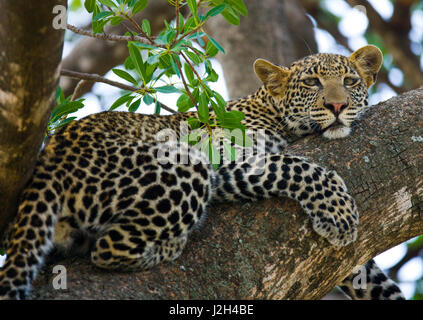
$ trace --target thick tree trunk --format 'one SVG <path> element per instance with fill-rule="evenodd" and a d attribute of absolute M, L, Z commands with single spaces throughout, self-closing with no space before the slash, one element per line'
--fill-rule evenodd
<path fill-rule="evenodd" d="M 307 156 L 310 160 L 336 170 L 345 180 L 351 193 L 356 199 L 360 214 L 359 237 L 353 244 L 338 250 L 314 232 L 308 219 L 295 202 L 287 199 L 272 199 L 255 203 L 227 204 L 210 207 L 208 220 L 203 228 L 194 232 L 182 256 L 172 263 L 164 263 L 148 271 L 128 274 L 101 271 L 90 265 L 87 260 L 73 259 L 59 262 L 67 268 L 67 290 L 54 290 L 51 284 L 54 277 L 51 266 L 46 267 L 35 283 L 34 298 L 146 299 L 319 299 L 355 268 L 376 255 L 406 240 L 423 233 L 423 112 L 423 89 L 417 89 L 372 107 L 347 139 L 330 141 L 314 136 L 300 140 L 289 149 L 290 153 Z"/>
<path fill-rule="evenodd" d="M 263 0 L 244 0 L 248 10 L 248 17 L 241 17 L 241 21 L 239 26 L 232 25 L 225 21 L 223 17 L 219 16 L 209 22 L 206 26 L 210 34 L 225 48 L 226 54 L 220 54 L 216 57 L 222 65 L 230 97 L 235 98 L 242 97 L 255 91 L 260 85 L 259 81 L 256 77 L 252 77 L 253 64 L 256 58 L 264 58 L 276 64 L 287 66 L 299 58 L 317 52 L 317 46 L 314 37 L 314 31 L 311 21 L 307 18 L 301 5 L 297 1 Z"/>
<path fill-rule="evenodd" d="M 0 0 L 0 171 L 0 232 L 10 218 L 16 213 L 17 199 L 20 192 L 31 174 L 35 160 L 40 148 L 49 116 L 54 102 L 56 89 L 59 77 L 59 66 L 62 51 L 64 30 L 53 28 L 53 6 L 60 5 L 66 8 L 66 1 L 49 0 L 41 1 L 7 0 Z"/>

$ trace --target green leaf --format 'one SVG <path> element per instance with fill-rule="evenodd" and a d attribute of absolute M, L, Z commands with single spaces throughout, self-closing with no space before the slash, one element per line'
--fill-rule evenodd
<path fill-rule="evenodd" d="M 110 24 L 114 26 L 114 25 L 118 25 L 119 24 L 123 21 L 123 17 L 117 16 L 115 16 L 110 19 Z"/>
<path fill-rule="evenodd" d="M 157 64 L 148 64 L 148 59 L 146 65 L 145 77 L 144 81 L 147 83 L 149 83 L 151 80 L 155 71 L 157 68 Z M 161 77 L 157 77 L 158 80 Z"/>
<path fill-rule="evenodd" d="M 94 11 L 95 5 L 95 0 L 85 0 L 84 5 L 85 9 L 90 13 Z"/>
<path fill-rule="evenodd" d="M 222 119 L 223 121 L 224 117 L 224 111 L 222 111 L 222 110 L 215 102 L 211 100 L 210 103 L 211 101 L 212 108 L 216 115 L 218 119 Z"/>
<path fill-rule="evenodd" d="M 150 50 L 156 49 L 160 49 L 156 47 L 148 44 L 142 43 L 138 43 L 138 42 L 134 44 L 134 45 L 143 49 L 152 49 Z"/>
<path fill-rule="evenodd" d="M 99 0 L 97 1 L 109 7 L 117 7 L 117 5 L 111 0 Z"/>
<path fill-rule="evenodd" d="M 232 8 L 228 7 L 221 13 L 224 18 L 230 23 L 234 25 L 239 25 L 239 17 L 238 15 Z"/>
<path fill-rule="evenodd" d="M 99 13 L 94 17 L 92 21 L 94 22 L 102 19 L 111 15 L 113 15 L 113 13 L 111 12 L 101 12 Z"/>
<path fill-rule="evenodd" d="M 208 19 L 210 17 L 215 16 L 221 13 L 226 8 L 226 4 L 222 4 L 222 5 L 217 6 L 212 9 L 208 11 L 205 17 L 205 19 Z"/>
<path fill-rule="evenodd" d="M 195 65 L 199 65 L 202 61 L 196 54 L 190 51 L 185 51 L 185 52 L 188 57 Z"/>
<path fill-rule="evenodd" d="M 159 62 L 160 55 L 158 54 L 153 54 L 149 53 L 152 55 L 149 56 L 147 60 L 147 64 L 151 65 L 158 64 Z"/>
<path fill-rule="evenodd" d="M 135 4 L 132 9 L 132 13 L 134 14 L 141 11 L 147 6 L 148 2 L 148 0 L 138 0 Z"/>
<path fill-rule="evenodd" d="M 127 72 L 123 70 L 117 69 L 112 69 L 113 72 L 121 78 L 122 78 L 135 85 L 138 86 L 138 84 L 136 80 Z"/>
<path fill-rule="evenodd" d="M 139 99 L 129 105 L 128 111 L 133 112 L 137 111 L 138 107 L 139 108 L 141 101 L 141 99 Z"/>
<path fill-rule="evenodd" d="M 174 59 L 179 60 L 178 56 L 172 54 L 171 59 L 170 57 L 170 62 L 173 70 L 178 77 L 180 78 L 180 73 L 178 68 Z"/>
<path fill-rule="evenodd" d="M 194 79 L 194 75 L 193 71 L 190 66 L 186 63 L 184 65 L 184 69 L 186 77 L 190 84 L 192 84 L 192 83 Z"/>
<path fill-rule="evenodd" d="M 198 43 L 202 48 L 203 46 L 204 48 L 205 44 L 202 38 L 201 37 L 204 33 L 197 32 L 195 35 Z"/>
<path fill-rule="evenodd" d="M 140 76 L 145 80 L 145 66 L 138 48 L 132 43 L 130 43 L 129 46 L 129 50 L 130 56 L 134 65 L 135 69 Z"/>
<path fill-rule="evenodd" d="M 65 119 L 58 124 L 55 128 L 56 129 L 57 129 L 64 126 L 68 124 L 77 118 L 78 117 L 69 117 Z"/>
<path fill-rule="evenodd" d="M 166 55 L 160 55 L 159 62 L 160 60 L 159 67 L 161 69 L 166 70 L 172 68 L 171 62 L 170 61 L 171 59 L 169 54 L 164 54 Z"/>
<path fill-rule="evenodd" d="M 168 85 L 170 86 L 165 86 L 157 87 L 153 88 L 158 92 L 163 93 L 180 93 L 180 90 L 173 86 L 172 86 Z"/>
<path fill-rule="evenodd" d="M 225 113 L 225 118 L 232 119 L 239 121 L 243 120 L 245 117 L 245 116 L 241 111 L 235 110 L 230 111 Z"/>
<path fill-rule="evenodd" d="M 226 105 L 227 105 L 225 100 L 218 92 L 214 91 L 212 92 L 214 97 L 215 97 L 216 101 L 221 109 L 224 113 L 226 109 Z"/>
<path fill-rule="evenodd" d="M 126 58 L 124 64 L 124 68 L 127 70 L 133 70 L 135 68 L 132 62 L 132 61 L 131 57 L 127 57 L 129 58 Z"/>
<path fill-rule="evenodd" d="M 194 106 L 194 105 L 188 94 L 184 93 L 178 99 L 176 104 L 178 108 L 178 112 L 185 112 L 187 111 Z"/>
<path fill-rule="evenodd" d="M 166 36 L 166 40 L 167 44 L 169 44 L 170 45 L 175 37 L 177 32 L 176 29 L 171 29 L 167 32 Z"/>
<path fill-rule="evenodd" d="M 141 26 L 143 31 L 149 36 L 151 35 L 151 27 L 149 21 L 147 19 L 143 19 L 142 21 L 142 25 Z"/>
<path fill-rule="evenodd" d="M 92 22 L 92 29 L 94 34 L 101 33 L 103 33 L 104 26 L 107 24 L 108 20 L 109 19 L 103 19 L 98 21 Z"/>
<path fill-rule="evenodd" d="M 218 74 L 214 71 L 216 70 L 211 69 L 209 74 L 206 78 L 205 80 L 208 81 L 212 82 L 216 82 L 218 79 Z"/>
<path fill-rule="evenodd" d="M 179 24 L 178 29 L 179 33 L 182 33 L 184 26 L 184 18 L 181 12 L 179 12 Z"/>
<path fill-rule="evenodd" d="M 225 112 L 223 116 L 223 119 L 219 119 L 219 123 L 222 128 L 234 129 L 238 129 L 245 130 L 245 126 L 241 123 L 241 119 L 233 114 L 231 114 L 232 111 L 228 112 Z"/>
<path fill-rule="evenodd" d="M 127 94 L 122 96 L 117 99 L 112 105 L 109 109 L 111 111 L 117 108 L 126 102 L 135 98 L 135 97 L 130 95 L 132 94 L 130 93 Z"/>
<path fill-rule="evenodd" d="M 146 105 L 150 105 L 154 102 L 154 98 L 150 95 L 149 94 L 145 94 L 143 97 L 143 101 Z"/>
<path fill-rule="evenodd" d="M 197 4 L 196 0 L 187 0 L 187 3 L 194 17 L 195 16 L 197 15 Z"/>
<path fill-rule="evenodd" d="M 184 28 L 184 32 L 186 33 L 190 31 L 195 28 L 196 22 L 195 24 L 195 19 L 192 17 L 190 17 L 185 23 Z"/>
<path fill-rule="evenodd" d="M 209 57 L 213 57 L 217 54 L 219 50 L 217 48 L 213 43 L 212 41 L 208 41 L 206 47 L 206 53 Z"/>
<path fill-rule="evenodd" d="M 158 101 L 156 101 L 155 105 L 155 109 L 154 113 L 156 114 L 160 114 L 161 108 L 161 103 Z"/>
<path fill-rule="evenodd" d="M 56 99 L 58 103 L 58 104 L 62 104 L 65 100 L 64 92 L 63 91 L 60 86 L 57 88 L 56 95 Z"/>
<path fill-rule="evenodd" d="M 50 123 L 54 123 L 62 117 L 74 112 L 83 107 L 85 107 L 83 103 L 84 99 L 81 99 L 77 101 L 70 101 L 72 102 L 62 104 L 56 107 L 53 111 L 50 118 Z"/>
<path fill-rule="evenodd" d="M 225 53 L 224 49 L 221 47 L 219 43 L 210 36 L 207 34 L 206 34 L 208 38 L 213 44 L 217 49 L 223 53 Z"/>
<path fill-rule="evenodd" d="M 189 125 L 193 131 L 194 130 L 197 129 L 201 127 L 201 122 L 196 118 L 189 118 L 186 120 Z"/>
<path fill-rule="evenodd" d="M 242 15 L 246 17 L 247 15 L 248 17 L 248 11 L 246 6 L 243 1 L 244 0 L 229 0 L 229 2 L 232 6 L 234 8 Z"/>
<path fill-rule="evenodd" d="M 198 116 L 201 122 L 206 123 L 208 122 L 209 117 L 208 98 L 205 92 L 203 92 L 200 96 L 198 107 Z"/>

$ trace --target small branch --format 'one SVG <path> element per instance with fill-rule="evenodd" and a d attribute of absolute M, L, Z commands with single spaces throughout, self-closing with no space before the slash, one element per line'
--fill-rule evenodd
<path fill-rule="evenodd" d="M 181 55 L 192 70 L 195 75 L 199 81 L 200 84 L 207 93 L 204 83 L 203 85 L 203 82 L 200 76 L 197 72 L 194 67 L 190 62 L 188 58 L 182 53 L 182 50 L 180 53 Z"/>
<path fill-rule="evenodd" d="M 176 22 L 176 27 L 177 33 L 175 37 L 176 38 L 178 37 L 179 33 L 179 22 L 180 24 L 179 17 L 179 0 L 176 0 L 175 10 Z"/>
<path fill-rule="evenodd" d="M 119 88 L 125 90 L 136 92 L 140 90 L 140 88 L 133 86 L 110 80 L 106 78 L 96 74 L 91 74 L 72 71 L 70 70 L 62 69 L 61 71 L 61 75 L 77 79 L 96 82 L 100 82 L 108 84 Z M 176 113 L 178 112 L 165 105 L 160 102 L 159 103 L 161 104 L 161 108 L 162 108 L 167 111 L 172 113 Z M 156 98 L 155 101 L 157 101 Z"/>
<path fill-rule="evenodd" d="M 156 44 L 153 39 L 146 34 L 139 25 L 136 21 L 126 14 L 122 16 L 124 17 L 135 27 L 138 32 L 139 33 L 144 37 L 149 44 L 156 45 Z"/>
<path fill-rule="evenodd" d="M 80 80 L 75 88 L 74 92 L 71 98 L 71 101 L 73 101 L 77 99 L 78 97 L 82 96 L 81 91 L 83 87 L 88 83 L 86 82 L 92 82 L 89 80 L 82 80 L 84 79 Z"/>
<path fill-rule="evenodd" d="M 147 44 L 151 44 L 151 41 L 148 39 L 143 37 L 131 35 L 132 36 L 124 36 L 111 34 L 107 34 L 103 33 L 95 34 L 92 32 L 88 30 L 81 29 L 69 24 L 67 24 L 67 29 L 77 34 L 99 39 L 102 40 L 106 40 L 124 42 L 133 41 L 137 41 L 141 43 Z M 153 40 L 154 45 L 158 47 L 162 47 L 162 46 L 155 44 Z"/>
<path fill-rule="evenodd" d="M 120 88 L 124 90 L 133 91 L 137 91 L 141 89 L 134 86 L 133 86 L 110 80 L 106 78 L 96 74 L 91 74 L 78 72 L 64 69 L 61 70 L 61 75 L 78 79 L 89 80 L 89 81 L 100 82 L 104 83 Z"/>
<path fill-rule="evenodd" d="M 183 74 L 183 72 L 180 65 L 179 65 L 177 61 L 175 61 L 175 63 L 180 73 L 182 82 L 187 93 L 194 105 L 198 110 L 198 107 L 196 101 L 192 95 L 192 94 L 189 89 Z"/>

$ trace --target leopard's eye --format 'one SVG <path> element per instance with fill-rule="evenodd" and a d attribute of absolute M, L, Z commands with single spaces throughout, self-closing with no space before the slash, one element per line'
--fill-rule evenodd
<path fill-rule="evenodd" d="M 303 80 L 303 83 L 308 86 L 316 86 L 320 85 L 320 82 L 318 78 L 307 78 Z"/>
<path fill-rule="evenodd" d="M 352 86 L 356 84 L 358 81 L 358 79 L 356 78 L 349 77 L 345 77 L 344 80 L 344 85 L 348 86 Z"/>

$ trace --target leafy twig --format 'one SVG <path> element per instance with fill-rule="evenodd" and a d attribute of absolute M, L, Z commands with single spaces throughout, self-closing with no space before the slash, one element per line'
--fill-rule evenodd
<path fill-rule="evenodd" d="M 61 75 L 74 78 L 79 79 L 90 81 L 99 82 L 105 83 L 119 88 L 125 90 L 131 91 L 133 92 L 137 92 L 141 89 L 140 88 L 133 86 L 110 80 L 106 78 L 96 74 L 91 74 L 78 72 L 65 69 L 61 69 Z M 161 108 L 162 108 L 167 111 L 173 113 L 177 113 L 176 111 L 165 105 L 160 102 L 159 103 L 161 104 Z M 154 102 L 157 102 L 156 98 Z"/>
<path fill-rule="evenodd" d="M 75 33 L 82 35 L 99 39 L 103 40 L 118 41 L 124 42 L 133 41 L 137 41 L 141 43 L 148 44 L 150 44 L 154 40 L 150 40 L 147 38 L 142 37 L 133 35 L 129 36 L 124 36 L 111 34 L 107 34 L 103 33 L 95 34 L 92 32 L 88 30 L 81 29 L 72 25 L 68 24 L 67 25 L 67 29 Z M 155 46 L 164 48 L 165 47 L 157 44 L 154 44 Z"/>
<path fill-rule="evenodd" d="M 153 39 L 145 33 L 136 21 L 132 19 L 129 15 L 125 14 L 121 15 L 125 18 L 134 26 L 138 33 L 142 34 L 142 38 L 147 40 L 148 41 L 143 43 L 151 44 L 155 46 L 157 46 L 157 45 Z"/>

